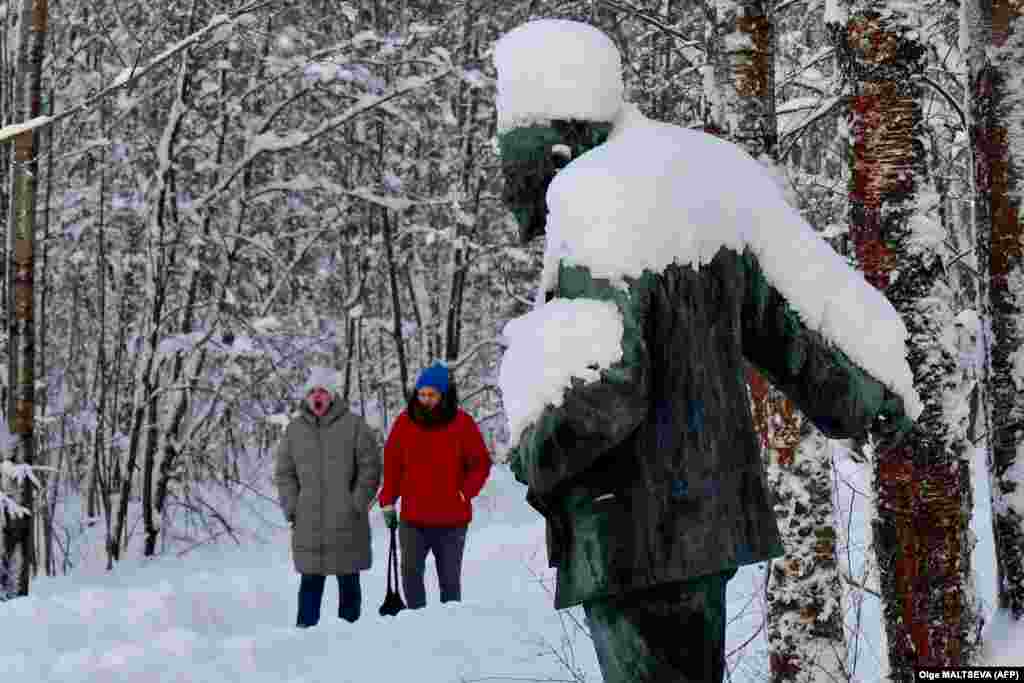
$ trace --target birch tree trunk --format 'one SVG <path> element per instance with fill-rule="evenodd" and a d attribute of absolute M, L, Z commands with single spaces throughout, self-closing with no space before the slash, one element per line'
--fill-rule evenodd
<path fill-rule="evenodd" d="M 0 31 L 0 127 L 12 124 L 13 99 L 11 89 L 14 83 L 14 69 L 10 61 L 12 54 L 8 39 L 14 34 L 10 30 L 11 22 L 8 18 L 4 31 Z M 0 264 L 2 270 L 0 300 L 8 303 L 9 265 L 7 242 L 5 239 L 0 245 L 4 255 Z M 10 197 L 11 183 L 0 181 L 0 215 L 6 219 L 10 217 Z M 0 179 L 10 178 L 11 155 L 7 153 L 0 153 Z M 7 412 L 10 406 L 9 388 L 5 386 L 3 392 L 3 403 L 4 419 L 7 419 Z M 3 322 L 4 326 L 3 332 L 5 341 L 10 328 L 9 312 L 5 306 Z M 12 3 L 8 3 L 7 12 L 12 12 L 11 7 Z"/>
<path fill-rule="evenodd" d="M 343 392 L 343 404 L 349 407 L 351 399 L 351 374 L 354 355 L 355 323 L 355 318 L 351 317 L 346 317 L 346 349 L 345 376 Z"/>
<path fill-rule="evenodd" d="M 180 412 L 188 408 L 182 403 L 164 413 L 159 410 L 156 398 L 150 395 L 147 416 L 146 446 L 144 450 L 142 492 L 143 517 L 145 536 L 143 555 L 147 557 L 155 554 L 160 525 L 157 519 L 158 507 L 162 508 L 162 498 L 153 475 L 159 472 L 165 493 L 166 481 L 176 455 L 168 449 L 171 424 L 162 419 L 166 413 L 173 422 L 181 423 Z M 191 51 L 187 49 L 181 57 L 174 97 L 159 147 L 160 166 L 156 175 L 157 190 L 155 194 L 154 232 L 160 235 L 161 246 L 169 223 L 174 222 L 174 164 L 176 160 L 176 145 L 189 104 L 185 100 L 190 87 L 192 62 Z M 194 268 L 190 273 L 187 298 L 183 312 L 183 333 L 191 332 L 191 318 L 195 300 L 198 276 Z M 183 360 L 180 352 L 175 354 L 169 379 L 172 386 L 180 378 Z M 168 273 L 158 273 L 153 285 L 161 290 L 161 300 L 166 294 Z M 175 243 L 166 248 L 172 251 L 171 262 L 174 262 L 174 253 L 183 246 L 182 229 L 179 223 Z M 195 31 L 196 0 L 192 0 L 186 34 Z M 154 349 L 159 345 L 158 318 L 151 337 Z M 178 401 L 187 401 L 188 392 L 182 391 Z M 163 463 L 165 455 L 170 455 L 171 463 Z M 208 228 L 208 215 L 203 226 Z M 159 372 L 150 381 L 157 380 Z"/>
<path fill-rule="evenodd" d="M 107 445 L 102 475 L 98 480 L 100 491 L 100 501 L 103 507 L 105 541 L 107 553 L 107 571 L 111 570 L 120 553 L 120 540 L 123 530 L 120 500 L 115 511 L 113 497 L 118 491 L 127 497 L 130 487 L 126 493 L 123 488 L 124 473 L 129 463 L 122 464 L 121 456 L 123 449 L 113 436 L 122 433 L 122 423 L 130 424 L 131 415 L 122 420 L 121 391 L 113 391 L 110 408 L 111 438 Z M 127 269 L 124 277 L 118 288 L 117 317 L 118 323 L 113 364 L 113 378 L 109 381 L 113 387 L 120 388 L 126 371 L 125 357 L 127 353 L 128 331 L 131 319 L 130 309 L 136 291 L 131 269 Z M 137 357 L 133 351 L 132 358 Z"/>
<path fill-rule="evenodd" d="M 458 107 L 457 116 L 461 131 L 460 152 L 462 166 L 459 188 L 460 205 L 455 207 L 455 241 L 451 255 L 445 317 L 445 358 L 448 362 L 458 360 L 461 348 L 462 311 L 468 263 L 470 256 L 468 242 L 461 233 L 468 228 L 476 229 L 479 218 L 479 180 L 476 166 L 474 138 L 477 132 L 480 97 L 478 90 L 469 88 L 464 80 L 460 80 L 454 100 Z M 466 61 L 478 58 L 480 38 L 477 23 L 480 8 L 473 8 L 471 3 L 466 2 L 461 51 Z M 466 203 L 472 203 L 472 211 L 467 211 Z"/>
<path fill-rule="evenodd" d="M 401 386 L 399 404 L 402 404 L 410 388 L 408 366 L 402 320 L 401 293 L 398 278 L 398 265 L 396 260 L 394 239 L 395 235 L 388 209 L 382 205 L 379 209 L 381 221 L 381 233 L 385 251 L 391 302 L 393 330 L 392 334 L 399 366 Z M 385 147 L 384 121 L 377 121 L 378 166 L 377 170 L 378 176 L 382 173 Z M 382 405 L 385 417 L 383 424 L 387 423 L 387 403 L 382 397 Z M 394 224 L 397 228 L 397 214 Z M 382 383 L 382 390 L 386 387 Z"/>
<path fill-rule="evenodd" d="M 393 319 L 393 334 L 399 366 L 401 386 L 400 396 L 404 398 L 411 387 L 409 380 L 409 375 L 403 331 L 400 289 L 398 281 L 398 268 L 394 254 L 393 233 L 387 209 L 384 207 L 380 207 L 384 245 L 388 269 Z"/>
<path fill-rule="evenodd" d="M 969 94 L 972 119 L 971 140 L 975 155 L 975 231 L 982 278 L 981 297 L 983 341 L 987 351 L 984 372 L 984 391 L 987 395 L 988 463 L 997 569 L 998 607 L 1009 610 L 1015 620 L 1024 619 L 1024 505 L 1019 494 L 1024 490 L 1024 455 L 1017 452 L 1024 439 L 1024 260 L 1021 194 L 1024 189 L 1024 86 L 1019 75 L 1024 48 L 1024 7 L 1009 0 L 973 1 L 964 17 L 970 34 Z"/>
<path fill-rule="evenodd" d="M 435 309 L 428 291 L 427 267 L 417 249 L 413 248 L 410 252 L 409 276 L 418 319 L 422 321 L 420 325 L 421 330 L 420 339 L 421 352 L 420 367 L 428 366 L 430 360 L 438 357 L 440 352 L 438 327 L 436 323 Z"/>
<path fill-rule="evenodd" d="M 919 184 L 923 168 L 921 88 L 916 79 L 922 68 L 924 48 L 907 20 L 905 5 L 882 6 L 855 0 L 838 43 L 843 71 L 853 87 L 849 113 L 854 142 L 850 196 L 850 232 L 857 258 L 867 280 L 884 293 L 901 315 L 908 330 L 908 361 L 925 408 L 910 436 L 899 447 L 876 451 L 874 462 L 874 491 L 877 516 L 873 522 L 873 543 L 878 563 L 891 676 L 898 681 L 912 681 L 914 666 L 958 666 L 969 661 L 977 647 L 978 623 L 971 582 L 971 542 L 969 524 L 971 513 L 970 455 L 964 426 L 948 411 L 956 402 L 958 365 L 953 332 L 953 296 L 937 244 L 916 238 Z"/>
<path fill-rule="evenodd" d="M 97 404 L 97 426 L 93 433 L 94 440 L 93 451 L 86 481 L 86 516 L 91 519 L 97 515 L 98 484 L 104 415 L 107 390 L 105 348 L 106 281 L 105 236 L 105 214 L 104 200 L 107 176 L 106 164 L 107 160 L 105 151 L 101 150 L 99 154 L 99 188 L 96 208 L 97 214 L 96 230 L 97 234 L 97 293 L 99 312 L 99 337 L 96 347 L 96 358 L 92 392 L 100 392 Z M 106 113 L 109 106 L 104 102 L 99 105 L 99 125 L 100 135 L 106 135 Z M 103 72 L 102 49 L 92 56 L 97 74 L 102 82 Z M 87 179 L 87 186 L 92 184 Z"/>
<path fill-rule="evenodd" d="M 161 457 L 158 478 L 155 485 L 154 507 L 157 517 L 166 518 L 166 502 L 171 490 L 171 484 L 176 478 L 184 448 L 191 441 L 188 437 L 197 425 L 191 419 L 193 391 L 207 363 L 207 348 L 191 349 L 188 360 L 180 351 L 175 354 L 170 380 L 171 386 L 176 387 L 177 397 L 170 414 L 170 422 L 160 430 L 157 452 Z M 186 297 L 179 329 L 184 336 L 194 331 L 202 272 L 197 267 L 189 271 Z M 226 141 L 230 119 L 223 104 L 218 121 L 219 129 L 214 164 L 219 169 L 224 164 Z M 231 280 L 238 251 L 242 248 L 240 242 L 229 255 L 223 279 L 225 286 L 221 291 L 219 309 L 223 307 L 226 285 Z M 182 83 L 177 104 L 184 112 L 191 104 L 184 101 L 190 77 L 187 64 L 183 64 L 181 73 Z M 239 200 L 233 208 L 234 232 L 240 233 L 247 216 L 245 204 Z M 209 239 L 213 230 L 213 217 L 208 213 L 203 216 L 200 232 L 203 241 Z M 152 536 L 147 534 L 145 555 L 153 555 L 156 550 L 156 542 L 160 529 L 156 527 Z M 222 97 L 227 98 L 227 69 L 220 68 L 218 81 L 219 92 Z M 249 191 L 250 173 L 244 173 L 241 182 L 241 196 L 245 196 Z M 220 182 L 220 172 L 213 175 L 213 186 Z M 188 386 L 178 389 L 183 375 Z"/>
<path fill-rule="evenodd" d="M 9 278 L 7 308 L 9 319 L 9 430 L 16 438 L 9 456 L 14 464 L 31 466 L 34 460 L 35 350 L 33 270 L 37 171 L 37 133 L 27 132 L 15 137 L 10 179 L 10 212 L 7 237 L 9 265 L 7 270 Z M 18 42 L 15 72 L 13 120 L 26 121 L 39 115 L 41 102 L 41 78 L 48 14 L 47 0 L 21 0 L 18 12 Z M 31 567 L 34 562 L 33 521 L 30 515 L 4 519 L 0 583 L 0 595 L 25 596 L 29 594 Z M 31 512 L 34 505 L 32 483 L 24 478 L 11 496 L 15 503 Z"/>
<path fill-rule="evenodd" d="M 111 379 L 108 373 L 107 349 L 107 284 L 106 221 L 105 202 L 107 180 L 106 153 L 100 152 L 96 237 L 97 241 L 96 272 L 97 303 L 99 320 L 93 388 L 94 395 L 99 394 L 96 400 L 97 410 L 96 427 L 93 434 L 92 452 L 86 486 L 87 514 L 90 519 L 98 516 L 98 504 L 102 487 L 104 496 L 110 490 L 108 486 L 100 487 L 101 471 L 105 455 L 104 438 L 107 422 L 107 406 Z M 106 130 L 106 103 L 100 105 L 100 130 L 103 135 Z"/>
<path fill-rule="evenodd" d="M 48 126 L 45 131 L 47 156 L 46 182 L 43 200 L 43 240 L 41 274 L 42 286 L 39 290 L 39 313 L 38 336 L 40 352 L 37 357 L 39 361 L 39 376 L 48 378 L 46 351 L 47 347 L 48 317 L 47 308 L 50 283 L 49 277 L 50 207 L 52 202 L 54 165 L 53 126 Z M 42 464 L 56 470 L 40 472 L 40 493 L 37 541 L 41 542 L 42 558 L 38 564 L 48 577 L 55 575 L 55 565 L 53 555 L 54 522 L 53 518 L 54 506 L 50 503 L 56 500 L 60 478 L 60 463 L 55 467 L 53 452 L 50 446 L 50 430 L 44 427 L 42 438 L 45 456 Z M 46 418 L 49 403 L 50 389 L 48 384 L 42 392 L 41 417 Z M 48 90 L 44 115 L 53 111 L 54 92 L 52 86 Z M 53 52 L 53 42 L 51 34 L 51 52 Z"/>
<path fill-rule="evenodd" d="M 719 134 L 742 146 L 755 158 L 774 157 L 777 140 L 774 89 L 774 31 L 768 16 L 770 0 L 714 0 L 714 84 L 718 91 L 717 96 L 709 99 L 713 101 L 712 117 L 720 130 Z"/>
<path fill-rule="evenodd" d="M 774 506 L 787 555 L 771 562 L 768 590 L 768 632 L 771 680 L 777 682 L 822 683 L 849 680 L 841 585 L 837 552 L 837 533 L 829 442 L 810 422 L 797 414 L 788 400 L 779 407 L 782 424 L 796 431 L 773 435 L 777 443 L 768 443 L 769 466 L 767 479 L 776 498 Z"/>
<path fill-rule="evenodd" d="M 768 480 L 775 494 L 775 507 L 786 555 L 772 563 L 768 588 L 768 634 L 772 682 L 801 682 L 841 680 L 845 669 L 846 647 L 842 615 L 842 591 L 836 558 L 835 512 L 832 498 L 831 466 L 826 439 L 796 411 L 795 407 L 751 366 L 748 371 L 752 411 L 768 465 Z M 710 131 L 742 145 L 752 156 L 767 164 L 774 164 L 777 144 L 777 127 L 774 92 L 774 28 L 769 16 L 769 0 L 716 0 L 708 14 L 714 24 L 708 53 L 712 55 L 715 92 L 709 93 Z"/>

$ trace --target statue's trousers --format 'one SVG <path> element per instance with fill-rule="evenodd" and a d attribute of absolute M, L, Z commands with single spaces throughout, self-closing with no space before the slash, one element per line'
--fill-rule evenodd
<path fill-rule="evenodd" d="M 720 683 L 723 679 L 725 662 L 726 586 L 735 569 L 682 582 L 669 583 L 615 597 L 584 602 L 588 623 L 605 683 Z"/>

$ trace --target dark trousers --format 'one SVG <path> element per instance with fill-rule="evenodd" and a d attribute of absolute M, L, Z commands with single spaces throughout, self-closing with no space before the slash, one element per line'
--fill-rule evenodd
<path fill-rule="evenodd" d="M 298 606 L 297 627 L 304 627 L 315 626 L 319 621 L 326 576 L 322 575 L 308 575 L 301 575 L 298 599 Z M 361 604 L 361 589 L 359 572 L 337 576 L 339 591 L 339 606 L 338 617 L 354 623 L 360 616 Z"/>
<path fill-rule="evenodd" d="M 402 581 L 407 607 L 417 609 L 426 606 L 424 576 L 427 554 L 433 551 L 438 577 L 441 603 L 461 600 L 461 568 L 467 531 L 467 527 L 418 527 L 402 522 L 399 531 Z"/>
<path fill-rule="evenodd" d="M 584 604 L 585 612 L 605 683 L 722 683 L 725 666 L 725 620 L 726 584 L 736 571 L 732 570 L 683 582 L 676 582 Z"/>

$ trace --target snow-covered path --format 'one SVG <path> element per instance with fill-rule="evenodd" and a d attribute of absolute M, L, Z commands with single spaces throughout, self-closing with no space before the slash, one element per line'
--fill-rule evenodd
<path fill-rule="evenodd" d="M 228 545 L 195 550 L 180 558 L 172 554 L 151 562 L 125 561 L 113 572 L 81 570 L 67 577 L 35 580 L 31 597 L 0 604 L 0 679 L 5 683 L 230 683 L 364 683 L 369 681 L 431 683 L 507 682 L 528 680 L 575 681 L 561 657 L 590 683 L 601 680 L 591 642 L 572 622 L 583 617 L 580 611 L 555 612 L 545 586 L 554 575 L 546 566 L 543 522 L 523 501 L 524 492 L 505 467 L 498 466 L 479 500 L 466 548 L 462 603 L 440 606 L 432 561 L 427 564 L 428 609 L 387 618 L 377 615 L 386 585 L 387 532 L 374 514 L 374 568 L 362 574 L 363 615 L 354 625 L 337 619 L 337 583 L 328 581 L 320 626 L 302 632 L 294 627 L 297 581 L 289 556 L 286 531 L 274 532 L 271 544 L 240 547 Z M 729 642 L 738 644 L 750 636 L 758 621 L 757 606 L 730 625 Z M 730 586 L 736 614 L 750 602 L 749 582 L 734 580 Z M 737 675 L 761 664 L 756 641 L 741 660 L 733 658 Z"/>
<path fill-rule="evenodd" d="M 477 505 L 465 556 L 462 603 L 439 606 L 433 562 L 427 562 L 428 608 L 386 619 L 376 613 L 385 593 L 387 532 L 374 514 L 374 568 L 362 574 L 363 616 L 355 625 L 337 619 L 337 586 L 329 580 L 319 627 L 303 631 L 294 628 L 298 579 L 291 566 L 285 530 L 268 533 L 271 543 L 199 548 L 179 558 L 174 553 L 148 563 L 125 561 L 113 573 L 85 568 L 65 577 L 35 580 L 31 597 L 0 604 L 0 682 L 5 683 L 364 683 L 372 681 L 403 683 L 509 683 L 528 680 L 601 682 L 591 642 L 573 623 L 581 611 L 555 612 L 545 586 L 554 575 L 546 566 L 543 522 L 522 500 L 525 491 L 504 467 L 497 465 Z M 747 567 L 729 584 L 728 652 L 737 648 L 757 632 L 762 618 L 763 565 Z M 733 683 L 764 680 L 767 664 L 763 631 L 729 659 Z M 862 682 L 879 680 L 878 653 L 866 657 L 864 646 L 856 678 Z M 863 625 L 868 644 L 878 642 L 877 610 L 871 605 Z M 1019 650 L 1001 642 L 1002 657 Z"/>
<path fill-rule="evenodd" d="M 293 628 L 296 582 L 284 544 L 256 551 L 229 553 L 222 559 L 211 556 L 123 571 L 104 579 L 83 581 L 38 581 L 36 596 L 2 606 L 4 656 L 0 656 L 4 681 L 242 681 L 254 683 L 261 681 L 452 681 L 499 674 L 555 674 L 559 668 L 531 654 L 530 640 L 546 636 L 558 644 L 559 618 L 549 607 L 543 589 L 533 582 L 519 558 L 536 536 L 535 529 L 511 527 L 500 544 L 469 543 L 464 591 L 469 599 L 460 606 L 434 606 L 422 612 L 405 612 L 392 621 L 375 614 L 383 595 L 384 574 L 375 569 L 363 575 L 364 616 L 353 626 L 336 618 L 336 586 L 328 584 L 320 627 L 303 632 Z"/>
<path fill-rule="evenodd" d="M 495 468 L 489 499 L 478 505 L 478 522 L 470 531 L 464 567 L 464 603 L 439 606 L 433 563 L 428 561 L 428 609 L 385 619 L 376 613 L 385 592 L 387 532 L 374 518 L 374 568 L 362 574 L 363 616 L 353 625 L 336 618 L 337 588 L 333 581 L 327 583 L 320 626 L 302 632 L 294 628 L 297 582 L 283 531 L 267 546 L 212 548 L 142 564 L 126 562 L 114 572 L 35 580 L 31 597 L 0 604 L 0 670 L 3 682 L 148 682 L 338 683 L 372 681 L 459 682 L 485 678 L 497 681 L 519 678 L 566 679 L 568 673 L 548 649 L 562 651 L 563 627 L 539 578 L 546 575 L 542 524 L 523 504 L 510 506 L 517 519 L 497 513 L 498 492 L 522 496 L 522 491 L 503 468 Z M 575 662 L 591 680 L 599 680 L 595 656 L 585 634 L 575 634 Z M 567 614 L 563 615 L 570 638 L 574 632 Z"/>

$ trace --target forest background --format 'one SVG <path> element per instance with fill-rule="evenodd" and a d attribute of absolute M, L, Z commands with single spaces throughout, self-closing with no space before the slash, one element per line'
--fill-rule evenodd
<path fill-rule="evenodd" d="M 450 362 L 464 407 L 477 418 L 499 463 L 508 434 L 496 383 L 504 323 L 532 308 L 543 244 L 517 245 L 513 220 L 500 201 L 502 181 L 496 147 L 494 40 L 529 18 L 583 19 L 607 31 L 622 51 L 627 95 L 649 117 L 726 136 L 775 170 L 789 199 L 830 243 L 892 300 L 910 329 L 909 358 L 926 410 L 908 447 L 887 455 L 857 441 L 838 446 L 871 470 L 872 560 L 852 574 L 848 533 L 837 523 L 835 449 L 752 371 L 751 395 L 788 552 L 765 575 L 771 678 L 808 681 L 812 671 L 846 679 L 850 640 L 842 606 L 869 595 L 883 604 L 890 666 L 900 676 L 916 663 L 963 663 L 978 654 L 982 621 L 972 585 L 972 505 L 992 505 L 1000 607 L 1015 620 L 1024 616 L 1024 465 L 1018 463 L 1024 387 L 1019 163 L 1024 151 L 1024 6 L 1017 0 L 896 2 L 672 0 L 256 1 L 23 0 L 0 5 L 0 125 L 36 121 L 0 158 L 0 215 L 8 216 L 1 341 L 6 373 L 1 594 L 27 595 L 32 574 L 68 574 L 88 554 L 101 554 L 110 569 L 130 553 L 149 557 L 227 539 L 242 543 L 260 534 L 237 525 L 232 500 L 273 497 L 266 468 L 309 365 L 337 367 L 344 399 L 382 431 L 402 409 L 416 372 L 437 357 Z M 975 446 L 983 447 L 993 500 L 972 500 L 970 475 Z M 94 528 L 102 529 L 102 548 L 82 548 Z"/>

